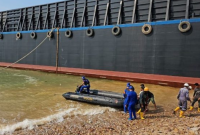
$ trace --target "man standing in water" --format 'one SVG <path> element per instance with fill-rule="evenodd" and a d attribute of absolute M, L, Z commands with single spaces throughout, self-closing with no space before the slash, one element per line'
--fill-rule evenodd
<path fill-rule="evenodd" d="M 194 93 L 193 96 L 193 100 L 189 110 L 192 111 L 194 107 L 194 105 L 198 100 L 198 112 L 200 112 L 200 88 L 198 83 L 193 84 L 195 85 Z"/>
<path fill-rule="evenodd" d="M 127 120 L 133 120 L 132 115 L 134 116 L 134 119 L 136 119 L 135 106 L 137 102 L 137 94 L 134 90 L 134 87 L 132 86 L 129 87 L 129 93 L 128 91 L 126 105 L 124 105 L 128 108 L 129 112 L 129 119 Z"/>
<path fill-rule="evenodd" d="M 187 109 L 187 100 L 191 102 L 189 95 L 189 84 L 187 83 L 185 83 L 183 88 L 181 88 L 177 97 L 177 98 L 179 101 L 179 107 L 175 108 L 175 109 L 173 113 L 173 114 L 177 113 L 175 112 L 181 109 L 179 117 L 182 118 L 184 117 L 184 113 Z"/>
<path fill-rule="evenodd" d="M 79 93 L 81 93 L 85 87 L 86 89 L 87 87 L 87 93 L 89 93 L 90 85 L 90 83 L 88 79 L 87 79 L 83 76 L 82 75 L 83 84 L 79 87 L 80 89 Z"/>

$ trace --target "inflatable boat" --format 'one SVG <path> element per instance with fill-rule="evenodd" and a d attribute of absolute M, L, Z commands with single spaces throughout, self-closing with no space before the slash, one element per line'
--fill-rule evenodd
<path fill-rule="evenodd" d="M 73 100 L 82 102 L 86 102 L 87 103 L 99 105 L 112 107 L 117 108 L 122 108 L 123 106 L 124 99 L 123 96 L 119 96 L 120 94 L 118 96 L 118 93 L 114 93 L 117 95 L 112 95 L 110 94 L 115 92 L 108 92 L 95 90 L 91 90 L 90 93 L 91 94 L 79 93 L 70 92 L 63 94 L 63 97 L 68 100 Z M 106 93 L 109 93 L 107 96 Z"/>
<path fill-rule="evenodd" d="M 115 98 L 124 98 L 122 93 L 119 93 L 108 91 L 94 90 L 90 90 L 90 94 L 95 95 L 103 96 Z"/>
<path fill-rule="evenodd" d="M 122 93 L 118 93 L 109 91 L 98 90 L 92 89 L 89 91 L 89 94 L 94 95 L 104 96 L 108 97 L 119 98 L 124 98 Z M 80 91 L 80 87 L 77 87 L 76 91 L 74 92 L 76 93 Z M 88 90 L 84 89 L 83 89 L 82 93 L 86 94 L 86 91 Z"/>

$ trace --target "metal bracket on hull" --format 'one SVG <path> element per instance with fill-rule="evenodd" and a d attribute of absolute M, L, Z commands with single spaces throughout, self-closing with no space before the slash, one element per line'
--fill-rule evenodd
<path fill-rule="evenodd" d="M 153 0 L 150 0 L 149 11 L 148 18 L 148 22 L 151 22 L 152 20 L 152 8 Z"/>
<path fill-rule="evenodd" d="M 64 21 L 67 21 L 65 20 L 66 8 L 66 4 L 67 6 L 66 2 L 65 0 L 65 2 L 63 14 L 61 25 L 61 28 L 63 28 Z"/>
<path fill-rule="evenodd" d="M 27 12 L 27 8 L 25 8 L 25 12 L 23 22 L 21 28 L 22 32 L 23 31 L 24 23 L 26 19 Z"/>
<path fill-rule="evenodd" d="M 22 14 L 22 8 L 20 11 L 20 15 L 18 23 L 17 30 L 18 31 L 20 26 Z"/>
<path fill-rule="evenodd" d="M 76 4 L 77 0 L 74 0 L 74 8 L 72 17 L 71 22 L 70 28 L 74 27 L 73 26 L 73 23 L 75 19 L 76 8 Z"/>
<path fill-rule="evenodd" d="M 169 20 L 169 14 L 170 4 L 170 0 L 168 0 L 167 3 L 166 14 L 165 19 L 166 21 Z"/>
<path fill-rule="evenodd" d="M 122 7 L 123 1 L 122 2 L 121 0 L 120 5 L 118 16 L 117 25 L 119 25 L 121 14 Z"/>
<path fill-rule="evenodd" d="M 94 26 L 94 23 L 96 15 L 97 5 L 95 5 L 94 13 L 93 17 L 92 26 Z"/>
<path fill-rule="evenodd" d="M 85 13 L 86 7 L 84 7 L 83 12 L 82 18 L 81 21 L 81 28 L 83 26 L 83 22 L 85 18 Z"/>
<path fill-rule="evenodd" d="M 40 19 L 41 11 L 41 5 L 39 8 L 39 13 L 36 26 L 35 30 L 37 30 Z"/>
<path fill-rule="evenodd" d="M 104 22 L 104 27 L 106 24 L 108 15 L 109 5 L 111 3 L 107 3 L 107 6 L 105 15 Z"/>
<path fill-rule="evenodd" d="M 1 15 L 0 18 L 1 16 L 0 23 L 0 31 L 2 31 L 3 27 L 2 29 L 3 25 L 3 13 L 1 11 Z"/>
<path fill-rule="evenodd" d="M 188 19 L 189 17 L 189 10 L 190 0 L 187 0 L 186 6 L 186 10 L 185 19 Z"/>
<path fill-rule="evenodd" d="M 46 28 L 47 18 L 48 20 L 49 9 L 49 5 L 47 5 L 47 11 L 45 21 L 43 28 L 44 30 Z"/>
<path fill-rule="evenodd" d="M 52 28 L 54 28 L 54 26 L 57 14 L 57 7 L 58 7 L 56 2 L 55 14 L 54 12 L 54 17 L 52 25 Z"/>
<path fill-rule="evenodd" d="M 74 18 L 76 8 L 74 8 L 72 18 L 70 28 L 74 27 L 73 26 Z"/>
<path fill-rule="evenodd" d="M 31 26 L 31 25 L 34 13 L 33 10 L 34 12 L 34 7 L 32 7 L 32 13 L 29 24 L 28 29 L 29 31 Z"/>
<path fill-rule="evenodd" d="M 136 10 L 137 4 L 137 0 L 135 0 L 134 3 L 133 11 L 132 18 L 132 23 L 135 23 L 136 21 Z"/>
<path fill-rule="evenodd" d="M 7 18 L 6 18 L 3 28 L 2 33 L 5 29 L 5 27 L 7 23 Z"/>

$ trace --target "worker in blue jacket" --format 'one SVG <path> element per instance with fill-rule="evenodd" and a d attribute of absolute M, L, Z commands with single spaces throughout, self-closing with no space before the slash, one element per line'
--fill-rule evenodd
<path fill-rule="evenodd" d="M 128 108 L 129 112 L 129 119 L 127 120 L 133 120 L 132 115 L 134 116 L 134 119 L 136 119 L 135 106 L 137 103 L 137 94 L 134 90 L 134 88 L 135 87 L 131 86 L 129 87 L 129 91 L 127 95 L 126 107 Z"/>
<path fill-rule="evenodd" d="M 86 79 L 83 75 L 82 77 L 83 83 L 80 87 L 80 89 L 79 93 L 81 93 L 85 87 L 86 89 L 87 87 L 87 93 L 89 93 L 90 85 L 90 83 L 88 79 Z"/>
<path fill-rule="evenodd" d="M 129 91 L 129 87 L 132 86 L 134 88 L 128 81 L 127 85 L 126 89 L 125 89 L 123 94 L 124 98 L 124 111 L 126 114 L 127 110 L 126 103 L 127 99 L 127 95 Z"/>

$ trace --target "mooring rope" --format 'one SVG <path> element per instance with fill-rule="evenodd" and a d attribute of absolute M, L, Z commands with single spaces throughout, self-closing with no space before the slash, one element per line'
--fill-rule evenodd
<path fill-rule="evenodd" d="M 52 33 L 55 28 L 51 29 L 51 30 L 45 39 L 37 46 L 31 51 L 20 59 L 13 63 L 1 69 L 0 71 L 4 70 L 19 62 L 24 59 L 28 56 L 38 48 L 44 43 L 47 38 L 50 38 Z"/>

